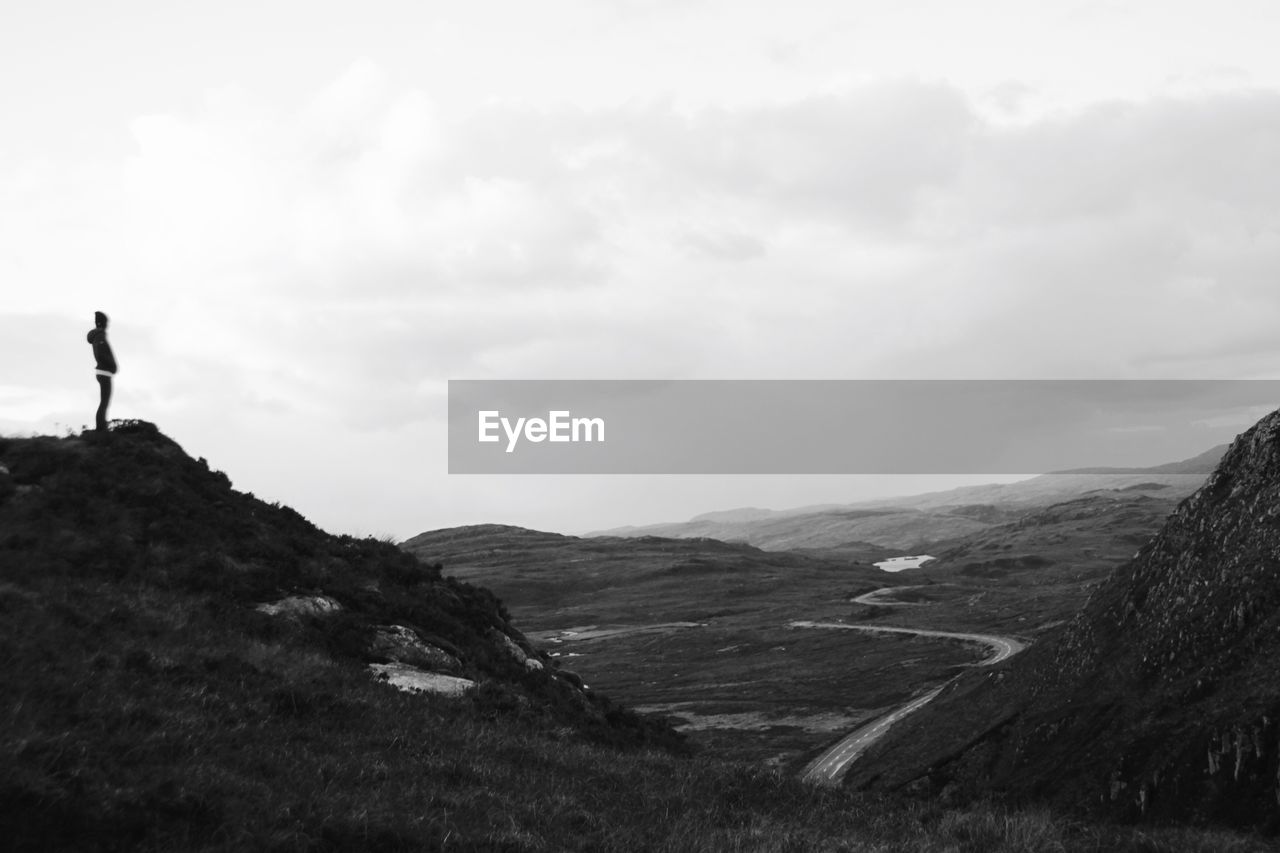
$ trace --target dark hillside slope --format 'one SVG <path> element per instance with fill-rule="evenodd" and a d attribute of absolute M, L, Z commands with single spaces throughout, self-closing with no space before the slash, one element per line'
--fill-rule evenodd
<path fill-rule="evenodd" d="M 914 787 L 960 797 L 994 792 L 1128 818 L 1178 819 L 1258 827 L 1274 832 L 1280 827 L 1280 539 L 1280 412 L 1275 412 L 1238 437 L 1203 487 L 1177 507 L 1160 531 L 1096 590 L 1083 610 L 1055 641 L 1042 643 L 993 672 L 973 672 L 953 684 L 939 700 L 895 729 L 889 738 L 853 768 L 849 784 L 885 788 Z"/>
<path fill-rule="evenodd" d="M 0 834 L 5 849 L 184 849 L 212 844 L 223 849 L 420 849 L 449 834 L 458 845 L 489 818 L 480 803 L 434 807 L 417 778 L 429 771 L 462 785 L 471 771 L 440 745 L 488 721 L 564 742 L 679 746 L 679 735 L 589 692 L 525 640 L 493 593 L 449 578 L 389 543 L 325 534 L 292 510 L 234 490 L 226 476 L 191 458 L 149 423 L 121 425 L 106 441 L 49 437 L 0 439 Z M 461 697 L 408 696 L 377 680 L 370 665 L 405 667 L 452 685 L 475 684 Z"/>

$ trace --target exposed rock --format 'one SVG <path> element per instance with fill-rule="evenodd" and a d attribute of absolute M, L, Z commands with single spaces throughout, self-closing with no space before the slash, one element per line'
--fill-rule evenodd
<path fill-rule="evenodd" d="M 501 646 L 510 658 L 516 663 L 529 669 L 541 669 L 541 662 L 532 659 L 511 637 L 495 628 L 490 628 L 488 634 L 497 644 Z M 529 666 L 530 660 L 537 665 L 534 667 Z"/>
<path fill-rule="evenodd" d="M 379 626 L 370 645 L 370 653 L 376 656 L 386 658 L 391 661 L 435 671 L 457 671 L 461 669 L 461 665 L 457 658 L 442 649 L 422 641 L 412 629 L 399 625 Z"/>
<path fill-rule="evenodd" d="M 555 671 L 555 675 L 573 686 L 580 691 L 587 689 L 587 687 L 579 675 L 575 672 L 565 669 L 560 669 Z"/>
<path fill-rule="evenodd" d="M 343 608 L 338 602 L 326 596 L 290 596 L 273 603 L 258 604 L 255 609 L 269 615 L 282 615 L 294 618 L 305 616 L 317 616 L 339 611 Z"/>
<path fill-rule="evenodd" d="M 403 691 L 415 693 L 423 692 L 452 697 L 460 697 L 475 686 L 475 682 L 468 679 L 424 671 L 415 667 L 400 663 L 390 664 L 370 664 L 369 668 L 378 680 L 382 680 Z"/>

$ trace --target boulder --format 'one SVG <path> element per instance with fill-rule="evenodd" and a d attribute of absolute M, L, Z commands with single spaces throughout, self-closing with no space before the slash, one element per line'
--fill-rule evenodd
<path fill-rule="evenodd" d="M 386 682 L 403 691 L 414 693 L 429 693 L 456 698 L 464 696 L 476 683 L 468 679 L 424 671 L 415 667 L 400 663 L 390 664 L 370 664 L 369 667 L 376 679 Z"/>

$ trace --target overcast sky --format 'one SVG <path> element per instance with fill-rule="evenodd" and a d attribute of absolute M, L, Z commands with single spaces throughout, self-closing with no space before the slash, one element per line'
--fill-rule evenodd
<path fill-rule="evenodd" d="M 1267 2 L 1069 2 L 600 0 L 525 2 L 47 2 L 6 5 L 0 22 L 0 432 L 19 435 L 92 425 L 97 392 L 85 333 L 103 309 L 120 366 L 111 416 L 147 419 L 250 492 L 289 504 L 331 531 L 403 537 L 431 528 L 490 520 L 566 532 L 679 518 L 740 505 L 787 507 L 953 483 L 837 477 L 490 477 L 446 475 L 445 412 L 447 379 L 594 378 L 1280 378 L 1280 62 Z M 1224 416 L 1222 441 L 1249 425 Z"/>

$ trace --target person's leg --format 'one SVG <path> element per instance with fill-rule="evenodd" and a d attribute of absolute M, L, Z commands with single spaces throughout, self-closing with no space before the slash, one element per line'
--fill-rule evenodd
<path fill-rule="evenodd" d="M 107 424 L 106 415 L 112 391 L 112 379 L 110 376 L 98 375 L 97 378 L 100 388 L 100 404 L 96 413 L 96 429 L 100 432 L 105 432 L 107 429 Z"/>

